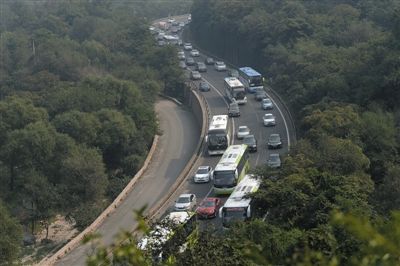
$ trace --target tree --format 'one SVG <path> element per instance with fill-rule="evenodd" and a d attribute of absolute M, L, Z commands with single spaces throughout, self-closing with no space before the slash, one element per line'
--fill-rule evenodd
<path fill-rule="evenodd" d="M 0 236 L 1 234 L 0 241 L 0 265 L 12 265 L 16 264 L 16 261 L 19 256 L 20 249 L 22 238 L 22 231 L 21 227 L 19 223 L 15 218 L 11 217 L 8 211 L 4 205 L 2 201 L 0 201 Z"/>

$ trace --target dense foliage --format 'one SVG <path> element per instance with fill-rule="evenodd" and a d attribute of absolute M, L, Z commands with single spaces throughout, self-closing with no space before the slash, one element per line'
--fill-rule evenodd
<path fill-rule="evenodd" d="M 398 227 L 398 219 L 390 213 L 400 209 L 398 194 L 400 190 L 399 162 L 400 86 L 400 67 L 398 60 L 400 53 L 399 16 L 400 6 L 398 1 L 341 0 L 337 1 L 229 1 L 223 0 L 211 1 L 199 0 L 194 2 L 192 9 L 191 35 L 198 45 L 238 65 L 251 65 L 262 71 L 267 78 L 268 84 L 282 95 L 293 112 L 301 138 L 285 159 L 281 170 L 273 174 L 275 178 L 270 180 L 271 169 L 258 169 L 258 173 L 264 178 L 262 188 L 254 196 L 258 214 L 262 219 L 233 228 L 227 235 L 239 242 L 257 246 L 259 250 L 256 257 L 266 264 L 312 264 L 321 259 L 320 264 L 358 264 L 365 258 L 366 265 L 382 262 L 391 265 L 398 264 L 398 252 L 388 246 L 398 247 L 398 241 L 393 244 L 389 233 L 379 241 L 387 243 L 387 259 L 383 258 L 384 253 L 365 244 L 365 236 L 372 226 L 392 228 L 393 224 L 387 223 L 385 219 L 395 219 Z M 340 224 L 333 222 L 332 214 L 335 210 L 361 217 L 369 224 L 366 228 L 347 230 Z M 232 250 L 238 249 L 234 244 Z"/>
<path fill-rule="evenodd" d="M 122 189 L 141 166 L 158 127 L 154 110 L 154 103 L 158 92 L 172 93 L 177 97 L 182 96 L 182 73 L 177 66 L 176 51 L 173 47 L 159 48 L 155 47 L 153 38 L 148 31 L 148 22 L 144 17 L 162 16 L 168 9 L 150 12 L 155 3 L 135 2 L 125 6 L 109 1 L 98 0 L 92 1 L 1 1 L 0 40 L 1 57 L 0 67 L 0 197 L 6 207 L 1 207 L 2 216 L 8 210 L 17 220 L 4 216 L 4 223 L 18 222 L 29 227 L 32 233 L 36 232 L 39 222 L 47 228 L 55 214 L 62 214 L 75 220 L 79 229 L 89 224 L 99 213 Z M 0 264 L 15 258 L 18 250 L 15 246 L 16 228 L 2 233 L 2 239 L 10 238 L 9 249 L 16 253 L 1 259 Z M 172 1 L 163 1 L 162 5 L 171 8 Z M 23 243 L 21 238 L 16 243 Z"/>

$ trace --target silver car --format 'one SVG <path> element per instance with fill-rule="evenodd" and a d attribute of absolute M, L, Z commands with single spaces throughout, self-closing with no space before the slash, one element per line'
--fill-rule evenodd
<path fill-rule="evenodd" d="M 267 166 L 273 168 L 280 168 L 281 166 L 281 162 L 280 155 L 278 154 L 270 154 L 268 159 L 267 162 Z"/>
<path fill-rule="evenodd" d="M 193 72 L 192 70 L 190 76 L 192 80 L 200 80 L 201 78 L 201 74 L 197 71 L 194 70 Z"/>
<path fill-rule="evenodd" d="M 190 51 L 191 49 L 192 51 L 192 47 L 191 43 L 184 43 L 184 50 Z"/>
<path fill-rule="evenodd" d="M 250 129 L 246 126 L 239 126 L 237 133 L 237 137 L 238 139 L 242 139 L 246 136 L 250 134 Z"/>
<path fill-rule="evenodd" d="M 282 142 L 279 134 L 271 134 L 268 139 L 267 145 L 269 149 L 280 148 L 282 147 Z"/>
<path fill-rule="evenodd" d="M 189 211 L 193 210 L 196 204 L 196 196 L 193 194 L 181 194 L 175 203 L 174 208 L 177 211 Z"/>
<path fill-rule="evenodd" d="M 269 113 L 268 113 L 263 116 L 263 122 L 264 126 L 275 126 L 276 124 L 275 116 L 273 114 Z"/>
<path fill-rule="evenodd" d="M 266 110 L 273 109 L 273 104 L 270 98 L 264 98 L 261 103 L 261 105 L 262 109 Z"/>
<path fill-rule="evenodd" d="M 216 61 L 214 65 L 214 68 L 218 71 L 226 71 L 226 66 L 224 62 L 222 61 Z"/>
<path fill-rule="evenodd" d="M 210 166 L 199 166 L 197 171 L 196 172 L 194 176 L 194 182 L 197 183 L 209 182 L 211 178 L 212 171 L 212 167 Z"/>
<path fill-rule="evenodd" d="M 194 57 L 199 57 L 200 55 L 198 50 L 194 49 L 190 51 L 191 56 Z"/>

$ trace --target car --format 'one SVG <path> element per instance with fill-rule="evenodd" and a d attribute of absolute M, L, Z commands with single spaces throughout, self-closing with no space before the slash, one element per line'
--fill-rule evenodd
<path fill-rule="evenodd" d="M 177 43 L 178 46 L 182 46 L 183 44 L 182 40 L 179 39 Z"/>
<path fill-rule="evenodd" d="M 266 110 L 273 109 L 273 104 L 270 98 L 264 98 L 263 100 L 262 98 L 261 105 L 262 109 Z"/>
<path fill-rule="evenodd" d="M 174 207 L 175 211 L 192 211 L 196 205 L 196 196 L 193 194 L 181 194 L 175 202 L 175 203 Z"/>
<path fill-rule="evenodd" d="M 178 59 L 181 60 L 185 60 L 185 55 L 183 51 L 179 51 L 178 54 Z"/>
<path fill-rule="evenodd" d="M 194 176 L 194 179 L 193 179 L 195 183 L 199 183 L 208 182 L 211 180 L 212 170 L 213 170 L 211 166 L 199 166 Z"/>
<path fill-rule="evenodd" d="M 186 69 L 187 67 L 186 63 L 183 61 L 179 61 L 179 67 L 182 69 Z"/>
<path fill-rule="evenodd" d="M 205 60 L 205 64 L 208 65 L 213 65 L 214 63 L 214 59 L 210 57 L 207 57 Z"/>
<path fill-rule="evenodd" d="M 229 71 L 229 75 L 230 77 L 234 77 L 239 78 L 239 72 L 235 69 L 230 69 Z"/>
<path fill-rule="evenodd" d="M 184 50 L 188 51 L 192 50 L 192 46 L 191 43 L 184 43 Z"/>
<path fill-rule="evenodd" d="M 194 49 L 190 51 L 190 55 L 193 57 L 199 57 L 200 55 L 198 50 Z"/>
<path fill-rule="evenodd" d="M 224 62 L 222 61 L 216 61 L 214 65 L 214 68 L 218 71 L 226 71 L 226 66 Z"/>
<path fill-rule="evenodd" d="M 276 124 L 275 116 L 273 114 L 269 113 L 265 114 L 264 114 L 263 118 L 263 122 L 264 126 L 275 126 Z"/>
<path fill-rule="evenodd" d="M 255 96 L 255 100 L 260 101 L 261 101 L 266 98 L 268 98 L 268 97 L 265 91 L 263 90 L 258 90 L 257 92 L 256 90 Z"/>
<path fill-rule="evenodd" d="M 172 26 L 179 26 L 179 22 L 174 20 L 172 23 Z"/>
<path fill-rule="evenodd" d="M 221 200 L 219 198 L 211 197 L 207 197 L 201 202 L 196 210 L 196 213 L 199 218 L 206 218 L 204 219 L 210 218 L 214 218 L 217 216 L 218 212 L 218 210 L 221 204 Z"/>
<path fill-rule="evenodd" d="M 184 27 L 185 25 L 185 23 L 184 22 L 180 22 L 179 25 L 180 27 Z"/>
<path fill-rule="evenodd" d="M 278 154 L 270 154 L 268 159 L 267 162 L 267 166 L 271 168 L 280 168 L 281 166 L 281 162 L 280 155 Z"/>
<path fill-rule="evenodd" d="M 248 135 L 243 138 L 243 144 L 246 144 L 248 146 L 248 150 L 251 152 L 256 152 L 257 150 L 257 141 L 254 136 L 255 135 Z"/>
<path fill-rule="evenodd" d="M 201 75 L 198 71 L 194 70 L 192 72 L 191 70 L 190 78 L 193 80 L 197 80 L 201 79 Z"/>
<path fill-rule="evenodd" d="M 159 41 L 160 41 L 164 40 L 165 34 L 161 33 L 160 33 L 156 36 L 156 40 Z"/>
<path fill-rule="evenodd" d="M 267 145 L 269 149 L 280 148 L 282 147 L 282 142 L 279 134 L 270 134 L 269 139 L 268 137 Z"/>
<path fill-rule="evenodd" d="M 168 20 L 169 23 L 174 23 L 175 21 L 175 19 L 171 18 L 169 19 Z"/>
<path fill-rule="evenodd" d="M 229 104 L 228 112 L 228 116 L 230 117 L 234 117 L 235 115 L 235 117 L 240 116 L 240 112 L 239 105 L 235 102 L 233 102 Z"/>
<path fill-rule="evenodd" d="M 196 70 L 198 70 L 200 72 L 207 72 L 207 68 L 205 64 L 202 62 L 197 62 L 196 65 Z"/>
<path fill-rule="evenodd" d="M 175 34 L 179 32 L 179 29 L 176 27 L 172 27 L 171 29 L 171 33 L 175 33 Z"/>
<path fill-rule="evenodd" d="M 187 57 L 186 59 L 186 63 L 188 66 L 192 66 L 195 65 L 195 60 L 191 57 Z"/>
<path fill-rule="evenodd" d="M 239 139 L 243 139 L 245 136 L 250 135 L 250 129 L 246 126 L 239 126 L 237 133 L 237 138 Z"/>
<path fill-rule="evenodd" d="M 199 90 L 204 92 L 209 91 L 210 91 L 210 87 L 208 83 L 206 82 L 200 82 L 199 86 Z"/>

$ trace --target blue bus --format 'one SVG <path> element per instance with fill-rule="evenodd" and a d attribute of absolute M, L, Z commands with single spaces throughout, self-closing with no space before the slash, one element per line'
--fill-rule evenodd
<path fill-rule="evenodd" d="M 242 82 L 246 89 L 249 93 L 254 93 L 259 90 L 263 90 L 263 79 L 262 75 L 252 68 L 250 67 L 243 67 L 239 68 L 239 78 L 241 82 Z"/>

